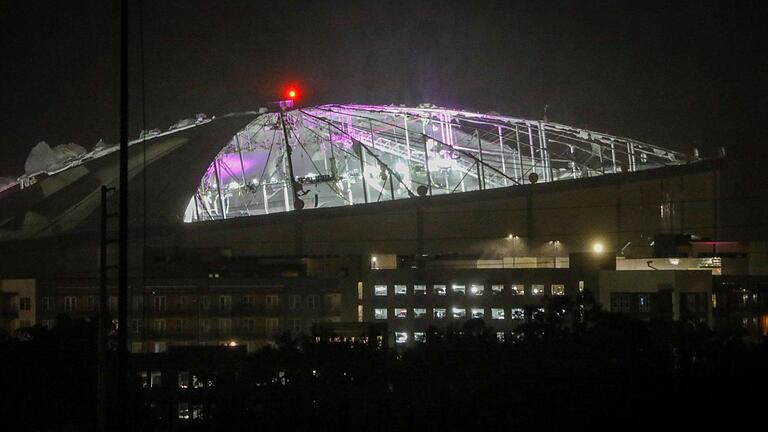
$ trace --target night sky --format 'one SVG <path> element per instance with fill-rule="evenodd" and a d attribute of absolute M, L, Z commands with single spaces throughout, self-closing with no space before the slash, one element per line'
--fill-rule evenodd
<path fill-rule="evenodd" d="M 131 41 L 132 136 L 143 126 L 164 129 L 177 120 L 202 112 L 213 114 L 257 108 L 277 98 L 282 85 L 292 80 L 304 88 L 305 104 L 335 102 L 414 104 L 429 102 L 443 106 L 541 119 L 546 105 L 552 121 L 628 136 L 689 152 L 696 145 L 707 156 L 722 144 L 737 153 L 758 148 L 762 122 L 766 117 L 768 63 L 764 45 L 767 9 L 762 2 L 533 2 L 519 5 L 512 2 L 258 1 L 144 1 L 143 32 L 139 31 L 138 14 L 134 14 Z M 111 143 L 117 141 L 117 112 L 119 26 L 118 1 L 2 1 L 0 19 L 2 119 L 0 126 L 0 175 L 21 174 L 28 150 L 40 139 L 53 145 L 73 141 L 90 149 L 100 137 Z M 141 116 L 142 75 L 147 115 Z M 144 36 L 143 75 L 139 40 Z"/>

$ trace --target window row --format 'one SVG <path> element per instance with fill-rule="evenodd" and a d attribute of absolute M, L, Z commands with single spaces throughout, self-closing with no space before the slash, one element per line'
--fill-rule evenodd
<path fill-rule="evenodd" d="M 528 290 L 529 295 L 543 295 L 549 293 L 554 296 L 558 296 L 565 295 L 565 284 L 551 284 L 547 293 L 546 284 L 530 284 Z M 452 294 L 465 295 L 482 296 L 485 292 L 485 286 L 480 284 L 474 284 L 470 285 L 468 290 L 466 285 L 454 284 L 449 287 Z M 512 295 L 525 295 L 527 287 L 523 284 L 511 284 L 507 286 L 503 284 L 494 284 L 490 286 L 490 294 L 497 295 L 504 294 L 507 288 Z M 448 285 L 442 284 L 433 284 L 431 290 L 432 294 L 438 296 L 444 296 L 448 294 Z M 389 296 L 389 286 L 384 284 L 376 284 L 374 287 L 374 296 L 381 297 Z M 427 285 L 421 284 L 412 285 L 411 291 L 414 296 L 426 296 L 428 291 Z M 392 293 L 396 296 L 403 296 L 408 295 L 408 285 L 394 284 Z"/>
<path fill-rule="evenodd" d="M 278 318 L 267 318 L 263 319 L 249 318 L 239 320 L 239 325 L 233 325 L 233 320 L 229 318 L 222 318 L 218 319 L 199 319 L 198 324 L 199 332 L 205 334 L 216 332 L 221 335 L 230 335 L 233 330 L 251 333 L 264 332 L 271 334 L 281 331 L 289 331 L 293 333 L 300 333 L 305 331 L 305 320 L 294 318 L 286 319 L 282 324 Z M 176 319 L 172 320 L 162 319 L 153 319 L 151 323 L 151 330 L 157 334 L 189 332 L 195 330 L 194 321 L 186 319 Z M 134 318 L 131 322 L 131 334 L 141 334 L 144 329 L 144 320 Z M 308 319 L 306 325 L 316 324 L 323 321 L 316 319 Z"/>
<path fill-rule="evenodd" d="M 447 319 L 449 316 L 453 319 L 463 320 L 469 317 L 473 319 L 486 319 L 486 308 L 431 308 L 431 314 L 432 319 L 439 320 Z M 510 308 L 507 316 L 507 310 L 503 308 L 490 308 L 490 319 L 495 320 L 503 320 L 507 319 L 516 320 L 524 320 L 526 317 L 526 308 Z M 417 319 L 428 318 L 427 308 L 392 308 L 393 313 L 392 317 L 396 319 L 405 319 L 410 316 Z M 389 308 L 374 308 L 374 320 L 385 320 L 389 319 Z M 543 313 L 545 308 L 535 308 L 534 313 Z"/>
<path fill-rule="evenodd" d="M 407 344 L 409 340 L 409 332 L 395 332 L 394 335 L 396 344 L 399 345 Z M 417 343 L 426 343 L 426 332 L 413 332 L 413 341 Z M 505 337 L 505 332 L 496 332 L 496 338 L 498 342 L 504 342 L 506 338 Z"/>
<path fill-rule="evenodd" d="M 151 296 L 152 310 L 159 312 L 174 311 L 180 311 L 191 309 L 191 304 L 196 302 L 195 296 L 182 295 L 173 297 L 173 302 L 169 306 L 169 298 L 163 295 L 158 296 Z M 86 296 L 63 296 L 63 308 L 65 312 L 86 311 L 96 312 L 98 308 L 98 296 L 90 295 Z M 247 308 L 255 309 L 263 306 L 267 310 L 277 310 L 280 306 L 280 295 L 275 294 L 262 295 L 263 301 L 257 301 L 257 296 L 247 295 L 241 297 L 239 304 Z M 214 302 L 218 311 L 231 311 L 233 306 L 233 295 L 221 295 L 217 296 L 200 296 L 200 307 L 204 310 L 212 309 Z M 309 295 L 305 296 L 297 295 L 287 295 L 288 310 L 296 310 L 305 307 L 312 310 L 319 308 L 321 300 L 319 295 Z M 55 297 L 45 295 L 42 299 L 42 311 L 50 312 L 55 310 Z M 134 296 L 131 300 L 131 309 L 135 311 L 144 309 L 144 297 Z M 332 306 L 340 301 L 340 295 L 331 293 L 325 301 Z M 111 311 L 117 310 L 117 296 L 108 296 L 108 306 Z M 31 303 L 29 298 L 21 298 L 20 303 L 20 310 L 31 310 Z"/>

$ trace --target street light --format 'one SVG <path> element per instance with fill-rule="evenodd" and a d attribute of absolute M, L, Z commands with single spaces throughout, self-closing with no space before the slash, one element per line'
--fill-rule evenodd
<path fill-rule="evenodd" d="M 593 248 L 592 248 L 595 253 L 599 253 L 603 252 L 604 248 L 602 244 L 599 242 L 597 242 L 593 244 Z"/>

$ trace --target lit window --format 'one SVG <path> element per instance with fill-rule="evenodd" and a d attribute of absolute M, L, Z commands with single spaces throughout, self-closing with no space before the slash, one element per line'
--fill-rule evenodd
<path fill-rule="evenodd" d="M 152 371 L 150 375 L 150 387 L 154 388 L 162 386 L 161 385 L 161 372 L 159 371 Z"/>
<path fill-rule="evenodd" d="M 494 320 L 504 320 L 505 318 L 505 310 L 502 308 L 492 308 L 491 311 L 491 318 Z"/>
<path fill-rule="evenodd" d="M 551 292 L 553 296 L 561 296 L 565 295 L 565 286 L 562 284 L 552 284 L 551 287 Z"/>
<path fill-rule="evenodd" d="M 464 285 L 453 285 L 452 288 L 453 293 L 456 294 L 464 294 L 466 293 L 466 289 Z"/>
<path fill-rule="evenodd" d="M 440 296 L 445 296 L 447 291 L 446 286 L 447 285 L 435 285 L 433 286 L 434 294 Z"/>
<path fill-rule="evenodd" d="M 579 280 L 578 284 L 578 288 L 579 292 L 583 292 L 585 287 L 585 282 L 583 280 Z"/>
<path fill-rule="evenodd" d="M 513 320 L 524 320 L 525 318 L 525 312 L 523 308 L 512 308 L 510 311 L 510 318 Z"/>
<path fill-rule="evenodd" d="M 472 308 L 471 311 L 471 315 L 472 319 L 483 319 L 484 317 L 484 309 L 482 308 Z"/>
<path fill-rule="evenodd" d="M 179 371 L 178 374 L 178 384 L 179 388 L 184 389 L 185 389 L 189 388 L 190 382 L 190 375 L 188 371 Z"/>
<path fill-rule="evenodd" d="M 420 295 L 421 296 L 426 295 L 426 285 L 414 285 L 413 289 L 414 293 L 414 295 L 418 296 Z"/>
<path fill-rule="evenodd" d="M 503 293 L 504 289 L 504 285 L 502 284 L 493 284 L 491 288 L 493 295 L 498 295 Z"/>
<path fill-rule="evenodd" d="M 650 306 L 650 299 L 648 294 L 640 294 L 638 297 L 638 308 L 639 312 L 643 313 L 647 313 L 651 311 Z"/>
<path fill-rule="evenodd" d="M 413 310 L 414 318 L 422 318 L 426 317 L 426 308 L 414 308 Z"/>
<path fill-rule="evenodd" d="M 192 387 L 195 388 L 202 388 L 204 387 L 204 383 L 203 378 L 197 375 L 192 375 Z"/>
<path fill-rule="evenodd" d="M 358 300 L 362 300 L 363 298 L 363 283 L 362 281 L 358 281 L 357 284 L 357 290 Z"/>
<path fill-rule="evenodd" d="M 385 308 L 375 308 L 374 311 L 374 319 L 379 320 L 386 320 L 387 318 L 387 309 Z"/>
<path fill-rule="evenodd" d="M 482 285 L 476 285 L 474 284 L 470 286 L 470 293 L 473 295 L 479 296 L 483 295 L 484 291 L 484 286 Z"/>
<path fill-rule="evenodd" d="M 524 290 L 524 285 L 522 284 L 512 284 L 510 288 L 513 295 L 524 295 L 525 291 Z"/>
<path fill-rule="evenodd" d="M 544 285 L 542 284 L 533 284 L 531 287 L 531 294 L 534 295 L 543 295 L 545 291 L 544 289 Z"/>
<path fill-rule="evenodd" d="M 406 318 L 407 316 L 407 309 L 405 308 L 395 308 L 394 310 L 394 314 L 395 318 L 402 319 Z"/>
<path fill-rule="evenodd" d="M 406 295 L 407 293 L 407 286 L 405 285 L 394 285 L 394 294 L 397 295 Z"/>
<path fill-rule="evenodd" d="M 505 333 L 503 332 L 496 332 L 496 337 L 498 342 L 503 343 L 505 340 Z"/>
<path fill-rule="evenodd" d="M 462 308 L 453 308 L 452 311 L 452 315 L 454 319 L 462 319 L 466 318 L 466 309 Z"/>
<path fill-rule="evenodd" d="M 141 387 L 145 388 L 149 387 L 149 376 L 147 372 L 145 371 L 140 371 L 142 372 L 137 372 L 137 374 L 140 384 L 141 382 Z"/>
<path fill-rule="evenodd" d="M 187 403 L 179 403 L 178 406 L 178 419 L 185 420 L 186 420 L 190 419 L 189 404 Z"/>
<path fill-rule="evenodd" d="M 192 418 L 193 420 L 197 419 L 201 419 L 204 417 L 203 410 L 203 404 L 201 403 L 197 403 L 192 405 Z"/>
<path fill-rule="evenodd" d="M 447 315 L 447 313 L 446 308 L 433 308 L 433 318 L 436 319 L 445 319 Z"/>
<path fill-rule="evenodd" d="M 418 343 L 422 343 L 426 342 L 426 333 L 424 332 L 414 332 L 414 341 Z"/>
<path fill-rule="evenodd" d="M 375 285 L 374 288 L 374 295 L 377 296 L 387 296 L 387 285 Z"/>
<path fill-rule="evenodd" d="M 363 305 L 357 305 L 357 314 L 358 322 L 363 322 L 364 315 L 363 314 Z"/>
<path fill-rule="evenodd" d="M 716 294 L 712 294 L 711 297 L 712 308 L 717 308 L 717 296 Z"/>
<path fill-rule="evenodd" d="M 545 309 L 543 308 L 537 308 L 533 313 L 533 319 L 538 319 L 543 318 L 544 312 L 545 314 Z"/>
<path fill-rule="evenodd" d="M 403 344 L 407 343 L 408 339 L 408 335 L 407 332 L 395 332 L 395 343 L 398 344 Z"/>

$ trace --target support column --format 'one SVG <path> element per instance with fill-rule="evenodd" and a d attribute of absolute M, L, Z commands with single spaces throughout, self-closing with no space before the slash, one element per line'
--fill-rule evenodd
<path fill-rule="evenodd" d="M 532 129 L 530 123 L 528 123 L 527 126 L 529 142 L 531 157 L 531 172 L 535 172 L 536 166 L 536 162 L 534 146 L 533 142 Z"/>
<path fill-rule="evenodd" d="M 501 158 L 502 170 L 506 177 L 506 167 L 504 156 L 504 150 L 503 141 L 502 130 L 501 126 L 498 126 L 499 142 L 499 146 L 501 154 Z M 508 180 L 505 176 L 503 180 L 505 186 L 509 185 L 508 184 Z"/>
<path fill-rule="evenodd" d="M 540 144 L 545 171 L 545 177 L 548 181 L 552 181 L 553 175 L 551 164 L 551 160 L 548 149 L 547 143 L 544 123 L 539 121 Z"/>
<path fill-rule="evenodd" d="M 523 177 L 525 172 L 522 160 L 521 143 L 520 145 L 519 129 L 518 125 L 515 125 L 515 139 L 516 143 L 518 160 L 520 176 L 517 180 L 523 185 Z"/>
<path fill-rule="evenodd" d="M 479 190 L 484 190 L 484 166 L 482 149 L 482 145 L 480 136 L 480 132 L 477 128 L 476 131 L 478 142 L 479 159 L 478 166 L 478 180 Z"/>
<path fill-rule="evenodd" d="M 431 176 L 429 168 L 429 150 L 427 146 L 427 142 L 429 138 L 426 132 L 426 128 L 425 123 L 422 119 L 422 127 L 423 133 L 422 135 L 424 140 L 425 158 L 425 168 L 427 177 L 427 181 L 428 193 L 431 197 L 432 193 Z"/>
<path fill-rule="evenodd" d="M 216 177 L 217 189 L 218 196 L 222 219 L 226 219 L 226 214 L 225 210 L 221 184 L 221 180 L 219 170 L 219 161 L 216 157 L 213 162 L 214 164 L 214 172 Z"/>

